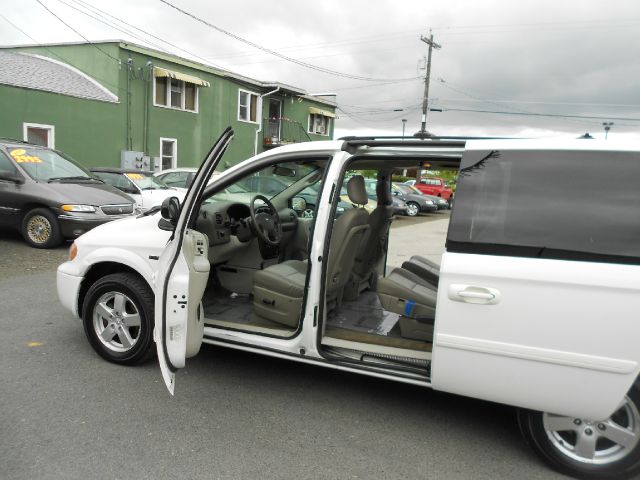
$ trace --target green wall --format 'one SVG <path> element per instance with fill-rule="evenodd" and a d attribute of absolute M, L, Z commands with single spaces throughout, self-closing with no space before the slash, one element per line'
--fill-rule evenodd
<path fill-rule="evenodd" d="M 119 103 L 100 102 L 40 91 L 0 85 L 0 136 L 22 139 L 22 122 L 55 125 L 55 146 L 87 166 L 120 166 L 121 150 L 126 150 L 130 135 L 132 151 L 142 151 L 152 157 L 160 156 L 160 137 L 177 139 L 178 166 L 198 166 L 214 142 L 226 127 L 231 126 L 236 134 L 223 160 L 226 167 L 253 156 L 258 124 L 237 121 L 239 87 L 260 95 L 273 89 L 247 84 L 216 71 L 169 55 L 126 44 L 99 44 L 100 49 L 112 56 L 121 59 L 119 63 L 90 45 L 67 45 L 43 47 L 16 48 L 15 51 L 26 51 L 66 62 L 97 80 L 118 97 Z M 153 73 L 149 63 L 153 66 L 161 67 L 198 77 L 210 83 L 210 87 L 199 87 L 198 113 L 153 106 Z M 296 120 L 307 130 L 309 106 L 313 106 L 327 110 L 334 110 L 322 103 L 298 99 L 295 93 L 279 91 L 272 96 L 283 101 L 283 116 Z M 334 124 L 332 119 L 330 136 L 310 135 L 313 141 L 332 139 Z M 264 97 L 261 119 L 268 116 L 269 97 Z M 263 151 L 263 132 L 258 138 L 258 153 Z M 145 124 L 145 104 L 149 106 Z"/>

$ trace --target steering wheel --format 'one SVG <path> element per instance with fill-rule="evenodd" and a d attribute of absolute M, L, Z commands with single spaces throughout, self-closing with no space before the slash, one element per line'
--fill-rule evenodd
<path fill-rule="evenodd" d="M 263 195 L 255 195 L 249 204 L 251 219 L 257 234 L 265 243 L 274 246 L 278 246 L 282 239 L 282 229 L 279 217 L 273 204 Z M 256 200 L 262 200 L 270 212 L 256 211 L 255 204 Z M 265 207 L 258 207 L 259 210 Z"/>

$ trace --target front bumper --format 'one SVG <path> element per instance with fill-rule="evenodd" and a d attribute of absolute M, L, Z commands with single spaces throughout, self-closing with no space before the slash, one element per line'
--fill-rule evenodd
<path fill-rule="evenodd" d="M 62 234 L 64 238 L 74 239 L 86 232 L 100 225 L 119 219 L 135 216 L 135 214 L 100 216 L 93 214 L 59 214 L 57 218 Z"/>
<path fill-rule="evenodd" d="M 78 306 L 79 291 L 84 277 L 76 275 L 73 273 L 77 268 L 70 262 L 65 262 L 58 267 L 57 272 L 56 281 L 58 297 L 63 307 L 72 312 L 74 316 L 79 317 Z"/>
<path fill-rule="evenodd" d="M 432 203 L 433 204 L 422 204 L 421 207 L 421 212 L 425 212 L 430 213 L 435 212 L 438 210 L 438 206 L 436 204 Z"/>

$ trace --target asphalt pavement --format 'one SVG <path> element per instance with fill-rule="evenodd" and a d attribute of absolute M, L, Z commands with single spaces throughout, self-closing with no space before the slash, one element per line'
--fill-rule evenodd
<path fill-rule="evenodd" d="M 80 323 L 59 305 L 55 288 L 55 265 L 66 257 L 65 247 L 44 254 L 5 236 L 0 237 L 1 274 L 0 279 L 0 365 L 0 478 L 5 479 L 307 479 L 414 479 L 561 479 L 538 460 L 520 438 L 512 408 L 431 391 L 427 389 L 314 367 L 208 345 L 177 376 L 175 397 L 169 396 L 154 361 L 139 367 L 121 367 L 107 363 L 91 350 Z"/>

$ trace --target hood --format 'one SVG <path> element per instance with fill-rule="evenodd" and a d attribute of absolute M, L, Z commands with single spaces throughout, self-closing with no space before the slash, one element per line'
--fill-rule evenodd
<path fill-rule="evenodd" d="M 146 210 L 151 208 L 157 205 L 161 205 L 164 199 L 170 197 L 177 197 L 182 204 L 186 193 L 186 190 L 182 192 L 176 189 L 170 188 L 172 189 L 163 189 L 141 190 L 141 207 Z"/>
<path fill-rule="evenodd" d="M 42 197 L 49 198 L 62 204 L 77 204 L 97 206 L 115 204 L 130 204 L 135 203 L 131 197 L 109 185 L 98 183 L 65 183 L 53 182 L 51 183 L 41 182 L 36 183 L 43 192 Z"/>
<path fill-rule="evenodd" d="M 173 232 L 162 230 L 157 226 L 162 216 L 157 211 L 154 215 L 131 217 L 113 221 L 106 223 L 92 229 L 85 233 L 76 240 L 79 246 L 88 245 L 95 247 L 140 248 L 154 250 L 163 249 L 166 245 L 172 233 Z"/>

